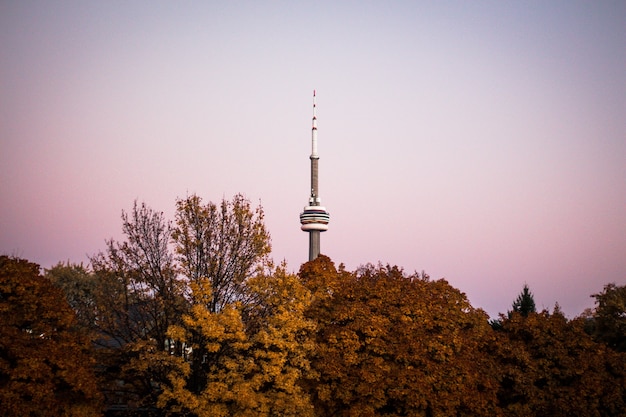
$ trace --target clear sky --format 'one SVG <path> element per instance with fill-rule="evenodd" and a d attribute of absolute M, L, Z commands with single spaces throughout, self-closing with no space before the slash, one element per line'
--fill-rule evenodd
<path fill-rule="evenodd" d="M 330 230 L 322 235 L 322 252 L 351 269 L 368 262 L 397 264 L 409 272 L 426 270 L 433 278 L 445 278 L 491 315 L 506 311 L 527 282 L 539 308 L 552 308 L 557 301 L 571 318 L 594 304 L 591 296 L 609 282 L 626 285 L 626 2 L 622 1 L 565 1 L 468 2 L 370 1 L 131 1 L 0 1 L 0 253 L 21 256 L 47 267 L 62 261 L 81 262 L 105 247 L 105 238 L 121 239 L 121 211 L 131 209 L 135 198 L 173 219 L 175 201 L 193 192 L 214 203 L 240 192 L 264 207 L 276 261 L 284 259 L 295 272 L 308 256 L 308 236 L 299 229 L 299 213 L 308 200 L 312 90 L 317 90 L 321 198 L 331 215 Z"/>

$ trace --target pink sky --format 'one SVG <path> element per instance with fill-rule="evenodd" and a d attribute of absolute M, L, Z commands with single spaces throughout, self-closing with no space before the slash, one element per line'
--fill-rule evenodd
<path fill-rule="evenodd" d="M 105 238 L 121 238 L 121 211 L 130 209 L 135 198 L 173 218 L 175 200 L 192 192 L 214 202 L 239 192 L 264 206 L 276 261 L 285 259 L 294 272 L 308 257 L 308 238 L 299 228 L 298 216 L 308 198 L 312 89 L 317 89 L 321 198 L 331 214 L 330 230 L 322 235 L 322 252 L 352 270 L 362 263 L 381 261 L 445 278 L 491 315 L 506 311 L 527 282 L 539 308 L 552 308 L 557 301 L 571 318 L 594 304 L 590 296 L 609 282 L 626 283 L 626 2 L 427 2 L 217 2 L 24 2 L 0 2 L 0 253 L 18 255 L 48 267 L 60 261 L 87 262 L 87 256 L 103 249 Z"/>

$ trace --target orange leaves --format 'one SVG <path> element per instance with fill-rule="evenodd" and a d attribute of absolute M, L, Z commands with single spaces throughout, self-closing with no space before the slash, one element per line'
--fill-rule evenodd
<path fill-rule="evenodd" d="M 432 281 L 415 276 L 407 276 L 397 267 L 367 266 L 350 275 L 336 272 L 329 261 L 323 258 L 304 265 L 300 272 L 306 275 L 306 282 L 314 287 L 317 294 L 330 294 L 315 299 L 308 314 L 318 320 L 317 351 L 313 364 L 319 378 L 311 383 L 316 396 L 316 407 L 330 415 L 341 411 L 347 415 L 410 414 L 432 413 L 446 415 L 455 414 L 461 409 L 474 407 L 471 392 L 480 382 L 479 362 L 473 355 L 487 326 L 486 316 L 482 312 L 473 310 L 463 295 L 443 281 Z M 495 405 L 495 396 L 483 400 Z M 324 277 L 316 277 L 315 273 L 323 273 Z"/>
<path fill-rule="evenodd" d="M 0 256 L 0 414 L 7 416 L 38 415 L 55 415 L 82 416 L 99 415 L 99 396 L 92 367 L 93 363 L 86 337 L 72 328 L 75 318 L 62 293 L 46 279 L 39 275 L 39 267 L 23 260 Z"/>

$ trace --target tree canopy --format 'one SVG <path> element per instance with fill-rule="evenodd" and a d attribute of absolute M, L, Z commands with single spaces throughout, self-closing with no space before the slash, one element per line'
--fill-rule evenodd
<path fill-rule="evenodd" d="M 237 302 L 226 305 L 218 312 L 211 311 L 210 303 L 201 300 L 210 300 L 210 285 L 193 284 L 192 289 L 195 302 L 189 315 L 185 316 L 183 326 L 170 328 L 171 337 L 190 344 L 194 352 L 201 349 L 204 355 L 202 369 L 204 378 L 201 385 L 188 383 L 193 375 L 190 363 L 180 358 L 178 371 L 170 374 L 171 388 L 165 389 L 159 400 L 159 404 L 179 412 L 186 412 L 199 416 L 312 416 L 313 409 L 308 396 L 298 382 L 310 371 L 308 356 L 312 347 L 306 339 L 313 325 L 303 316 L 309 301 L 309 294 L 294 275 L 286 272 L 283 266 L 267 274 L 260 274 L 250 279 L 246 288 L 248 299 L 254 301 L 247 304 Z"/>
<path fill-rule="evenodd" d="M 302 267 L 300 274 L 302 279 L 321 293 L 330 294 L 314 300 L 308 314 L 317 321 L 316 348 L 313 361 L 314 377 L 310 382 L 317 413 L 324 416 L 341 415 L 367 416 L 384 415 L 492 415 L 497 404 L 489 373 L 484 373 L 490 366 L 486 357 L 480 355 L 482 345 L 488 342 L 491 331 L 485 313 L 470 306 L 464 294 L 453 288 L 444 280 L 433 281 L 415 274 L 407 275 L 397 267 L 368 265 L 351 274 L 336 270 L 329 258 L 322 256 Z M 327 291 L 321 291 L 319 286 L 325 283 Z M 316 276 L 319 270 L 325 276 Z"/>
<path fill-rule="evenodd" d="M 99 415 L 102 395 L 110 415 L 121 416 L 435 416 L 626 416 L 626 289 L 611 283 L 594 296 L 597 306 L 579 318 L 567 319 L 556 305 L 554 311 L 536 311 L 534 296 L 526 284 L 512 305 L 512 310 L 489 323 L 487 313 L 471 305 L 465 294 L 442 279 L 434 280 L 424 273 L 408 273 L 395 265 L 369 264 L 350 271 L 323 255 L 302 265 L 296 275 L 284 263 L 276 266 L 269 256 L 271 247 L 262 207 L 253 207 L 242 194 L 216 204 L 194 195 L 177 201 L 174 222 L 144 204 L 135 203 L 130 213 L 122 212 L 122 240 L 108 240 L 104 250 L 94 255 L 89 266 L 61 263 L 39 274 L 39 267 L 24 260 L 0 256 L 0 415 Z"/>
<path fill-rule="evenodd" d="M 63 293 L 39 273 L 39 266 L 22 259 L 0 256 L 0 414 L 4 416 L 98 416 L 101 412 L 101 397 L 97 387 L 93 368 L 94 364 L 88 339 L 76 327 L 76 317 L 64 298 Z"/>
<path fill-rule="evenodd" d="M 499 380 L 498 397 L 499 403 L 506 415 L 515 416 L 623 416 L 626 408 L 626 358 L 616 354 L 592 339 L 584 330 L 584 323 L 581 319 L 567 320 L 556 307 L 553 313 L 546 311 L 530 314 L 526 317 L 516 314 L 502 321 L 502 328 L 498 335 L 498 343 L 494 346 L 493 357 L 500 367 L 496 375 Z"/>
<path fill-rule="evenodd" d="M 199 196 L 193 195 L 176 203 L 176 227 L 173 232 L 173 238 L 181 271 L 187 279 L 193 282 L 199 282 L 206 279 L 211 288 L 210 301 L 206 304 L 210 311 L 216 312 L 228 304 L 238 300 L 243 296 L 245 283 L 256 267 L 260 266 L 271 249 L 269 233 L 264 226 L 264 213 L 261 206 L 253 209 L 250 202 L 243 195 L 239 194 L 230 201 L 224 199 L 219 206 L 211 202 L 204 204 Z"/>

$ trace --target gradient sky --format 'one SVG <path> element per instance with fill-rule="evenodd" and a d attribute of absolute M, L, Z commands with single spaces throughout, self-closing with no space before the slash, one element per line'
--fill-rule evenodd
<path fill-rule="evenodd" d="M 317 89 L 321 198 L 331 214 L 330 230 L 322 235 L 322 252 L 351 269 L 368 262 L 397 264 L 409 272 L 426 270 L 433 278 L 445 278 L 491 315 L 506 311 L 527 282 L 539 308 L 552 308 L 557 301 L 570 318 L 593 306 L 591 295 L 610 282 L 626 285 L 626 1 L 511 1 L 509 2 L 323 1 L 156 2 L 152 1 L 2 1 L 0 9 L 0 253 L 21 256 L 48 268 L 60 261 L 82 262 L 105 247 L 105 238 L 122 239 L 120 214 L 138 200 L 173 218 L 175 200 L 194 193 L 214 203 L 240 192 L 264 207 L 275 260 L 285 259 L 295 272 L 308 256 L 308 236 L 299 230 L 299 214 L 308 199 L 312 90 Z"/>

